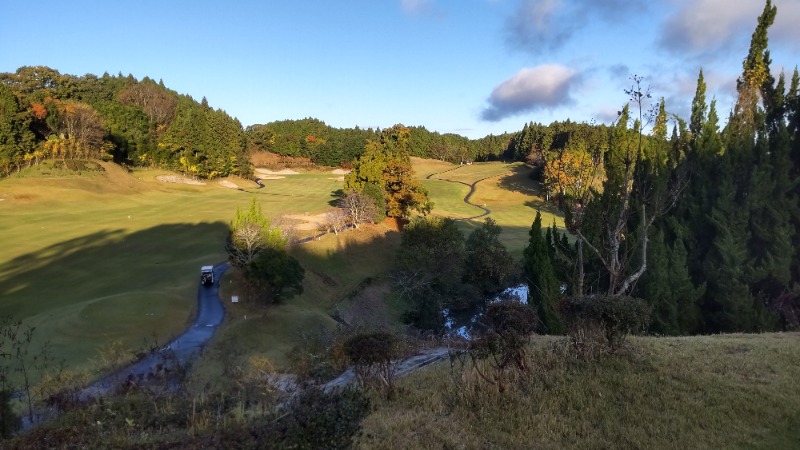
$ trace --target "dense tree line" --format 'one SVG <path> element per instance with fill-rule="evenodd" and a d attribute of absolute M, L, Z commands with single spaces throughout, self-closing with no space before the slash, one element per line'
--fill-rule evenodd
<path fill-rule="evenodd" d="M 540 316 L 551 330 L 559 329 L 558 317 L 552 313 L 564 290 L 573 297 L 599 296 L 622 297 L 632 295 L 645 299 L 653 308 L 651 331 L 666 334 L 683 334 L 742 331 L 747 332 L 796 328 L 800 311 L 800 295 L 796 286 L 800 277 L 800 144 L 800 77 L 796 68 L 788 85 L 782 72 L 777 79 L 771 74 L 767 32 L 778 10 L 768 0 L 753 36 L 737 87 L 738 99 L 725 127 L 721 128 L 714 98 L 708 103 L 704 78 L 700 70 L 690 121 L 676 120 L 671 136 L 667 137 L 667 114 L 663 99 L 656 105 L 651 135 L 643 136 L 643 105 L 651 95 L 636 79 L 630 94 L 635 111 L 625 106 L 616 125 L 603 129 L 604 137 L 591 147 L 603 150 L 586 161 L 589 171 L 591 183 L 571 183 L 571 188 L 554 192 L 576 243 L 572 244 L 555 229 L 547 229 L 543 238 L 541 223 L 534 223 L 525 257 L 526 272 Z M 548 135 L 535 125 L 532 134 Z"/>
<path fill-rule="evenodd" d="M 249 169 L 246 154 L 246 136 L 240 123 L 223 111 L 212 109 L 205 100 L 200 103 L 188 96 L 179 95 L 147 77 L 140 81 L 130 75 L 77 76 L 62 74 L 48 67 L 21 67 L 14 73 L 0 73 L 0 174 L 6 175 L 47 158 L 98 158 L 134 165 L 154 165 L 201 177 L 212 177 L 248 173 Z"/>
<path fill-rule="evenodd" d="M 287 120 L 249 126 L 246 131 L 253 151 L 267 151 L 285 156 L 308 158 L 316 164 L 331 166 L 345 166 L 362 155 L 367 141 L 378 139 L 383 132 L 381 129 L 341 128 L 334 128 L 317 119 L 307 118 L 300 120 Z M 456 163 L 499 159 L 506 151 L 512 134 L 506 134 L 498 136 L 490 135 L 480 139 L 474 140 L 455 134 L 433 132 L 421 127 L 408 127 L 408 152 L 410 156 L 437 159 Z"/>
<path fill-rule="evenodd" d="M 800 169 L 800 137 L 797 126 L 800 121 L 800 79 L 796 68 L 788 88 L 783 72 L 776 79 L 771 73 L 767 31 L 778 11 L 768 0 L 752 37 L 750 49 L 737 84 L 738 99 L 725 127 L 720 130 L 714 98 L 707 104 L 703 72 L 699 75 L 686 142 L 686 156 L 692 175 L 674 214 L 657 223 L 658 233 L 653 240 L 652 270 L 641 287 L 643 294 L 649 294 L 661 313 L 654 330 L 670 334 L 704 332 L 759 331 L 791 326 L 787 318 L 795 316 L 800 305 L 797 294 L 792 294 L 792 286 L 799 281 L 800 187 L 797 182 Z"/>

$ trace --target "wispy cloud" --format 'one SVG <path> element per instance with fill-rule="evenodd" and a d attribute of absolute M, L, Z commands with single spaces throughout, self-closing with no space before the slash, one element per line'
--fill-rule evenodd
<path fill-rule="evenodd" d="M 427 11 L 431 7 L 432 0 L 400 0 L 401 6 L 406 13 L 413 14 L 419 14 Z"/>
<path fill-rule="evenodd" d="M 494 122 L 526 112 L 545 109 L 552 109 L 572 102 L 571 92 L 580 79 L 579 74 L 572 69 L 557 64 L 547 64 L 531 68 L 523 68 L 513 76 L 495 87 L 488 100 L 489 106 L 482 111 L 481 116 L 482 120 Z"/>
<path fill-rule="evenodd" d="M 591 20 L 615 21 L 624 16 L 641 12 L 646 4 L 644 0 L 518 0 L 516 10 L 507 20 L 505 30 L 507 43 L 512 48 L 530 53 L 537 54 L 559 48 Z"/>
<path fill-rule="evenodd" d="M 757 24 L 757 18 L 764 8 L 763 2 L 752 1 L 734 2 L 727 0 L 677 0 L 678 9 L 662 23 L 659 41 L 660 46 L 677 54 L 691 53 L 696 55 L 711 56 L 718 54 L 734 41 L 748 39 Z M 800 0 L 776 0 L 772 3 L 778 7 L 778 13 L 775 23 L 770 30 L 770 37 L 784 43 L 795 46 L 800 39 L 800 29 L 797 25 L 797 19 L 800 15 Z"/>

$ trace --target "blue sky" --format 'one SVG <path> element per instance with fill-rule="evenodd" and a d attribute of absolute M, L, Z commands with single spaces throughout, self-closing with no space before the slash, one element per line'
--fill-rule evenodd
<path fill-rule="evenodd" d="M 398 123 L 426 126 L 430 130 L 459 133 L 474 138 L 520 129 L 528 121 L 547 123 L 556 120 L 610 122 L 627 99 L 623 91 L 630 86 L 630 74 L 642 75 L 656 97 L 666 97 L 667 109 L 686 118 L 700 67 L 704 68 L 709 94 L 717 97 L 722 118 L 728 113 L 749 40 L 764 3 L 759 0 L 440 0 L 149 1 L 130 2 L 45 0 L 36 2 L 5 0 L 0 21 L 0 72 L 12 72 L 23 65 L 46 65 L 70 75 L 120 73 L 163 80 L 170 89 L 202 99 L 238 118 L 244 126 L 277 120 L 316 117 L 335 127 L 386 127 Z M 784 68 L 789 76 L 800 58 L 800 0 L 775 0 L 779 17 L 769 33 L 774 72 Z"/>

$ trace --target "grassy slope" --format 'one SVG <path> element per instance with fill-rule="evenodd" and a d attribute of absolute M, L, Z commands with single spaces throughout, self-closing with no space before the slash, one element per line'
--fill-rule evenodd
<path fill-rule="evenodd" d="M 464 203 L 463 198 L 470 191 L 469 187 L 461 183 L 472 184 L 477 182 L 475 191 L 469 200 L 476 205 L 481 205 L 492 211 L 488 217 L 493 219 L 503 228 L 502 241 L 513 255 L 519 258 L 528 240 L 528 232 L 535 216 L 537 209 L 542 211 L 543 223 L 548 226 L 555 221 L 558 227 L 563 227 L 563 220 L 555 209 L 545 204 L 541 197 L 538 185 L 528 177 L 529 169 L 520 163 L 507 164 L 500 162 L 478 163 L 460 166 L 438 161 L 413 159 L 414 165 L 418 176 L 429 191 L 435 204 L 433 215 L 457 218 L 473 217 L 482 213 L 481 209 Z M 463 223 L 466 231 L 479 227 L 485 217 Z"/>
<path fill-rule="evenodd" d="M 60 172 L 42 165 L 0 182 L 0 234 L 4 251 L 0 259 L 0 315 L 11 314 L 37 326 L 39 341 L 52 340 L 57 354 L 71 366 L 83 366 L 99 347 L 121 338 L 129 348 L 139 348 L 155 334 L 162 342 L 184 329 L 194 312 L 197 284 L 198 266 L 225 260 L 223 244 L 227 226 L 238 206 L 246 207 L 253 195 L 259 200 L 265 212 L 272 215 L 325 212 L 341 184 L 331 173 L 308 173 L 267 181 L 265 189 L 251 190 L 252 182 L 231 179 L 250 192 L 227 189 L 214 182 L 201 186 L 158 182 L 155 177 L 169 172 L 145 169 L 129 174 L 115 165 L 105 165 L 106 172 Z M 367 233 L 348 232 L 339 237 L 330 236 L 292 250 L 307 270 L 305 294 L 266 312 L 260 309 L 232 308 L 228 332 L 224 329 L 219 339 L 246 342 L 249 351 L 266 353 L 281 366 L 300 332 L 334 325 L 328 314 L 332 305 L 368 277 L 380 277 L 391 266 L 391 255 L 399 240 L 395 233 L 373 228 Z M 419 178 L 450 169 L 454 179 L 470 182 L 492 175 L 496 177 L 480 182 L 474 198 L 486 203 L 505 230 L 504 237 L 515 255 L 521 254 L 534 213 L 530 205 L 538 200 L 529 179 L 513 173 L 515 167 L 496 162 L 459 167 L 446 162 L 414 159 Z M 481 211 L 462 202 L 469 188 L 459 184 L 429 180 L 437 214 L 465 218 Z M 513 185 L 501 181 L 507 172 L 529 189 L 516 192 Z M 233 293 L 223 289 L 227 299 Z"/>
<path fill-rule="evenodd" d="M 13 316 L 36 326 L 39 340 L 53 342 L 56 354 L 71 366 L 83 365 L 99 346 L 121 338 L 131 348 L 137 348 L 155 335 L 162 341 L 183 330 L 193 314 L 196 300 L 198 269 L 200 265 L 223 261 L 226 228 L 238 205 L 245 208 L 254 194 L 268 214 L 318 212 L 326 210 L 334 191 L 342 185 L 330 174 L 298 175 L 268 182 L 266 188 L 249 193 L 223 187 L 213 182 L 200 186 L 158 182 L 155 177 L 166 172 L 154 170 L 137 171 L 132 175 L 113 165 L 106 165 L 106 172 L 54 174 L 42 166 L 0 182 L 0 228 L 3 252 L 0 262 L 0 314 Z M 249 187 L 253 182 L 231 180 Z"/>
<path fill-rule="evenodd" d="M 358 448 L 746 448 L 796 448 L 800 432 L 800 334 L 730 335 L 677 338 L 634 338 L 628 354 L 609 357 L 593 365 L 569 363 L 562 351 L 554 352 L 553 348 L 564 348 L 556 338 L 539 338 L 532 346 L 533 376 L 503 394 L 477 382 L 475 375 L 442 363 L 400 380 L 398 399 L 390 402 L 383 401 L 366 421 Z"/>

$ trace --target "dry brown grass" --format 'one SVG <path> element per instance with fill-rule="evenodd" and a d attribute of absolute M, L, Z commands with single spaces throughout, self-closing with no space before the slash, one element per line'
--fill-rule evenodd
<path fill-rule="evenodd" d="M 635 338 L 624 354 L 608 356 L 594 363 L 579 362 L 571 358 L 559 338 L 538 338 L 529 350 L 533 372 L 503 394 L 479 381 L 469 367 L 441 363 L 398 382 L 399 397 L 393 402 L 383 401 L 364 423 L 364 432 L 357 444 L 358 448 L 659 448 L 794 448 L 800 437 L 800 334 L 737 335 L 679 338 Z"/>

